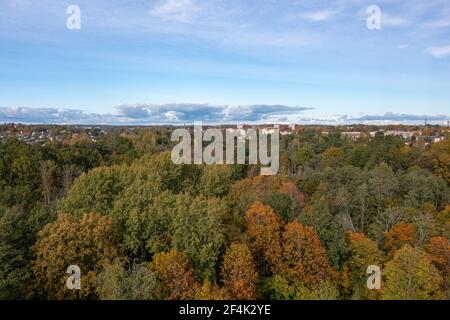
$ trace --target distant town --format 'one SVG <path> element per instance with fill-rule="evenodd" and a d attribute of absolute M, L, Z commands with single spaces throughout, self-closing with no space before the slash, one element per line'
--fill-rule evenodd
<path fill-rule="evenodd" d="M 369 140 L 377 135 L 393 136 L 397 136 L 401 137 L 405 140 L 405 144 L 411 145 L 417 143 L 422 143 L 425 145 L 447 139 L 450 135 L 450 129 L 449 125 L 445 126 L 423 124 L 425 125 L 388 125 L 384 126 L 376 125 L 345 125 L 333 126 L 329 125 L 267 124 L 257 124 L 259 125 L 246 124 L 230 125 L 225 124 L 221 125 L 203 125 L 205 129 L 214 127 L 223 130 L 230 128 L 240 128 L 245 130 L 250 128 L 259 129 L 268 134 L 272 133 L 277 128 L 282 136 L 286 136 L 298 133 L 308 129 L 313 130 L 323 135 L 336 134 L 340 134 L 341 138 L 355 141 L 362 140 Z M 0 125 L 0 144 L 9 139 L 16 139 L 24 142 L 28 144 L 39 144 L 44 145 L 50 142 L 63 143 L 76 140 L 90 141 L 94 143 L 102 136 L 109 133 L 115 133 L 125 136 L 147 130 L 166 130 L 170 131 L 181 127 L 193 129 L 192 125 L 131 126 L 86 125 L 33 125 L 12 123 Z"/>

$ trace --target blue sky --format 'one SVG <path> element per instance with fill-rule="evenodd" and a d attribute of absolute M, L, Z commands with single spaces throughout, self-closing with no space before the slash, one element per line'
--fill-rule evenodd
<path fill-rule="evenodd" d="M 449 117 L 450 103 L 450 0 L 370 0 L 303 0 L 154 0 L 0 0 L 0 121 L 44 122 L 165 123 L 199 120 L 217 122 L 283 121 L 293 122 L 394 121 L 417 121 L 425 115 L 442 122 Z M 81 10 L 81 30 L 68 30 L 66 26 L 68 5 L 78 5 Z M 369 30 L 366 26 L 368 5 L 378 5 L 381 10 L 381 30 Z"/>

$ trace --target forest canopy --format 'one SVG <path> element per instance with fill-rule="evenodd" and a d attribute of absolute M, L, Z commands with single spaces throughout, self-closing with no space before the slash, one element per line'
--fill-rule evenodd
<path fill-rule="evenodd" d="M 260 176 L 257 165 L 176 165 L 171 162 L 170 129 L 161 127 L 135 130 L 111 130 L 93 142 L 81 133 L 43 144 L 30 144 L 12 138 L 0 143 L 0 299 L 450 299 L 450 142 L 448 138 L 435 143 L 407 142 L 401 137 L 378 135 L 354 140 L 346 139 L 336 132 L 325 135 L 313 128 L 306 127 L 291 135 L 283 136 L 280 142 L 280 170 L 277 176 Z M 65 285 L 68 265 L 78 265 L 81 270 L 81 290 L 69 290 Z M 375 264 L 381 268 L 382 282 L 380 290 L 368 290 L 366 268 Z"/>

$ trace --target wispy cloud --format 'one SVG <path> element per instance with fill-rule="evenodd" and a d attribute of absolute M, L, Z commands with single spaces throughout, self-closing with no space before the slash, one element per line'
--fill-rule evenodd
<path fill-rule="evenodd" d="M 349 117 L 348 120 L 355 121 L 382 121 L 405 122 L 415 122 L 419 121 L 422 122 L 426 119 L 429 121 L 437 121 L 435 122 L 450 120 L 450 115 L 423 115 L 405 114 L 401 114 L 388 112 L 382 115 L 366 115 L 358 117 Z"/>
<path fill-rule="evenodd" d="M 450 56 L 450 45 L 446 45 L 448 46 L 433 47 L 427 48 L 426 51 L 428 54 L 436 58 L 441 59 L 439 58 L 444 58 L 448 56 Z"/>
<path fill-rule="evenodd" d="M 340 13 L 342 11 L 339 9 L 328 9 L 326 10 L 322 10 L 304 13 L 305 14 L 301 14 L 301 17 L 306 20 L 313 22 L 318 22 L 330 20 L 332 18 L 336 15 Z"/>
<path fill-rule="evenodd" d="M 71 109 L 57 108 L 40 108 L 18 107 L 0 107 L 0 121 L 6 123 L 14 122 L 15 123 L 25 123 L 48 124 L 68 124 L 75 123 L 79 124 L 92 123 L 104 124 L 113 123 L 119 121 L 120 123 L 120 117 L 117 117 L 106 114 L 85 113 L 84 111 Z"/>
<path fill-rule="evenodd" d="M 438 17 L 432 20 L 430 20 L 426 21 L 423 25 L 423 27 L 428 28 L 445 28 L 450 27 L 450 8 L 443 10 L 442 14 Z"/>
<path fill-rule="evenodd" d="M 450 17 L 447 17 L 447 18 L 427 22 L 423 25 L 427 28 L 443 28 L 450 27 Z"/>
<path fill-rule="evenodd" d="M 383 12 L 382 15 L 381 19 L 381 23 L 383 27 L 400 27 L 405 26 L 410 24 L 409 20 L 406 18 L 401 16 L 393 15 L 386 13 Z"/>
<path fill-rule="evenodd" d="M 201 10 L 198 4 L 193 0 L 163 0 L 157 4 L 150 10 L 150 14 L 153 16 L 159 17 L 160 19 L 168 21 L 185 22 L 192 22 L 195 18 L 197 13 Z"/>

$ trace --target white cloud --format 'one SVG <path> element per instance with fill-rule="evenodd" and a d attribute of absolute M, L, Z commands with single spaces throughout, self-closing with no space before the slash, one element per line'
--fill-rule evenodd
<path fill-rule="evenodd" d="M 430 55 L 436 58 L 441 59 L 439 58 L 444 58 L 448 56 L 450 56 L 450 45 L 446 45 L 448 46 L 435 47 L 431 47 L 426 49 L 426 52 Z"/>
<path fill-rule="evenodd" d="M 442 122 L 450 119 L 450 115 L 423 115 L 405 114 L 401 114 L 388 112 L 383 115 L 364 115 L 356 117 L 348 117 L 348 120 L 353 122 L 358 121 L 395 121 L 400 123 L 407 122 L 411 123 L 420 122 L 424 122 L 426 119 L 432 122 Z"/>
<path fill-rule="evenodd" d="M 391 27 L 399 27 L 404 26 L 409 24 L 409 22 L 406 18 L 399 16 L 395 16 L 382 12 L 381 17 L 381 23 L 384 28 L 384 26 Z"/>
<path fill-rule="evenodd" d="M 169 21 L 182 22 L 192 22 L 197 14 L 200 10 L 197 4 L 192 0 L 164 0 L 155 6 L 150 12 L 151 15 L 156 16 L 163 20 Z"/>
<path fill-rule="evenodd" d="M 305 13 L 301 15 L 302 18 L 312 22 L 317 22 L 326 21 L 330 19 L 334 16 L 341 12 L 339 11 L 341 10 L 322 10 L 318 11 Z"/>
<path fill-rule="evenodd" d="M 120 122 L 120 118 L 118 117 L 107 114 L 86 113 L 80 110 L 57 108 L 40 108 L 18 107 L 0 107 L 0 122 L 11 123 L 9 122 L 20 123 L 58 124 L 103 124 L 116 123 Z"/>
<path fill-rule="evenodd" d="M 177 112 L 175 111 L 169 111 L 164 114 L 164 115 L 166 119 L 171 120 L 179 120 L 177 114 Z"/>
<path fill-rule="evenodd" d="M 54 108 L 4 107 L 0 107 L 0 122 L 13 123 L 52 124 L 111 125 L 156 125 L 192 123 L 197 120 L 205 123 L 218 124 L 255 123 L 288 123 L 311 124 L 325 124 L 336 125 L 361 123 L 366 124 L 422 124 L 426 117 L 429 123 L 441 124 L 445 125 L 447 120 L 450 120 L 450 115 L 422 115 L 387 113 L 383 115 L 363 115 L 354 116 L 350 115 L 306 116 L 304 112 L 312 109 L 298 106 L 272 105 L 245 105 L 241 106 L 179 103 L 171 103 L 167 104 L 143 104 L 118 106 L 119 114 L 95 114 L 78 110 Z"/>
<path fill-rule="evenodd" d="M 429 28 L 443 28 L 450 27 L 450 16 L 449 18 L 432 21 L 430 21 L 424 24 L 424 27 Z"/>
<path fill-rule="evenodd" d="M 166 104 L 123 104 L 116 107 L 118 114 L 101 114 L 89 113 L 79 110 L 56 108 L 3 107 L 0 107 L 0 122 L 56 124 L 163 124 L 192 123 L 195 121 L 202 121 L 206 123 L 223 123 L 227 122 L 232 123 L 243 121 L 250 122 L 273 121 L 282 118 L 299 116 L 304 111 L 312 109 L 298 106 L 272 105 L 246 105 L 240 106 L 218 105 L 213 105 L 205 103 L 170 103 Z"/>
<path fill-rule="evenodd" d="M 428 28 L 445 28 L 450 27 L 450 9 L 445 9 L 440 17 L 436 19 L 428 21 L 429 22 L 424 23 L 423 27 Z"/>
<path fill-rule="evenodd" d="M 150 116 L 150 112 L 146 107 L 145 105 L 131 105 L 133 106 L 127 105 L 120 105 L 115 108 L 119 111 L 119 114 L 127 117 L 136 119 L 143 118 Z"/>

